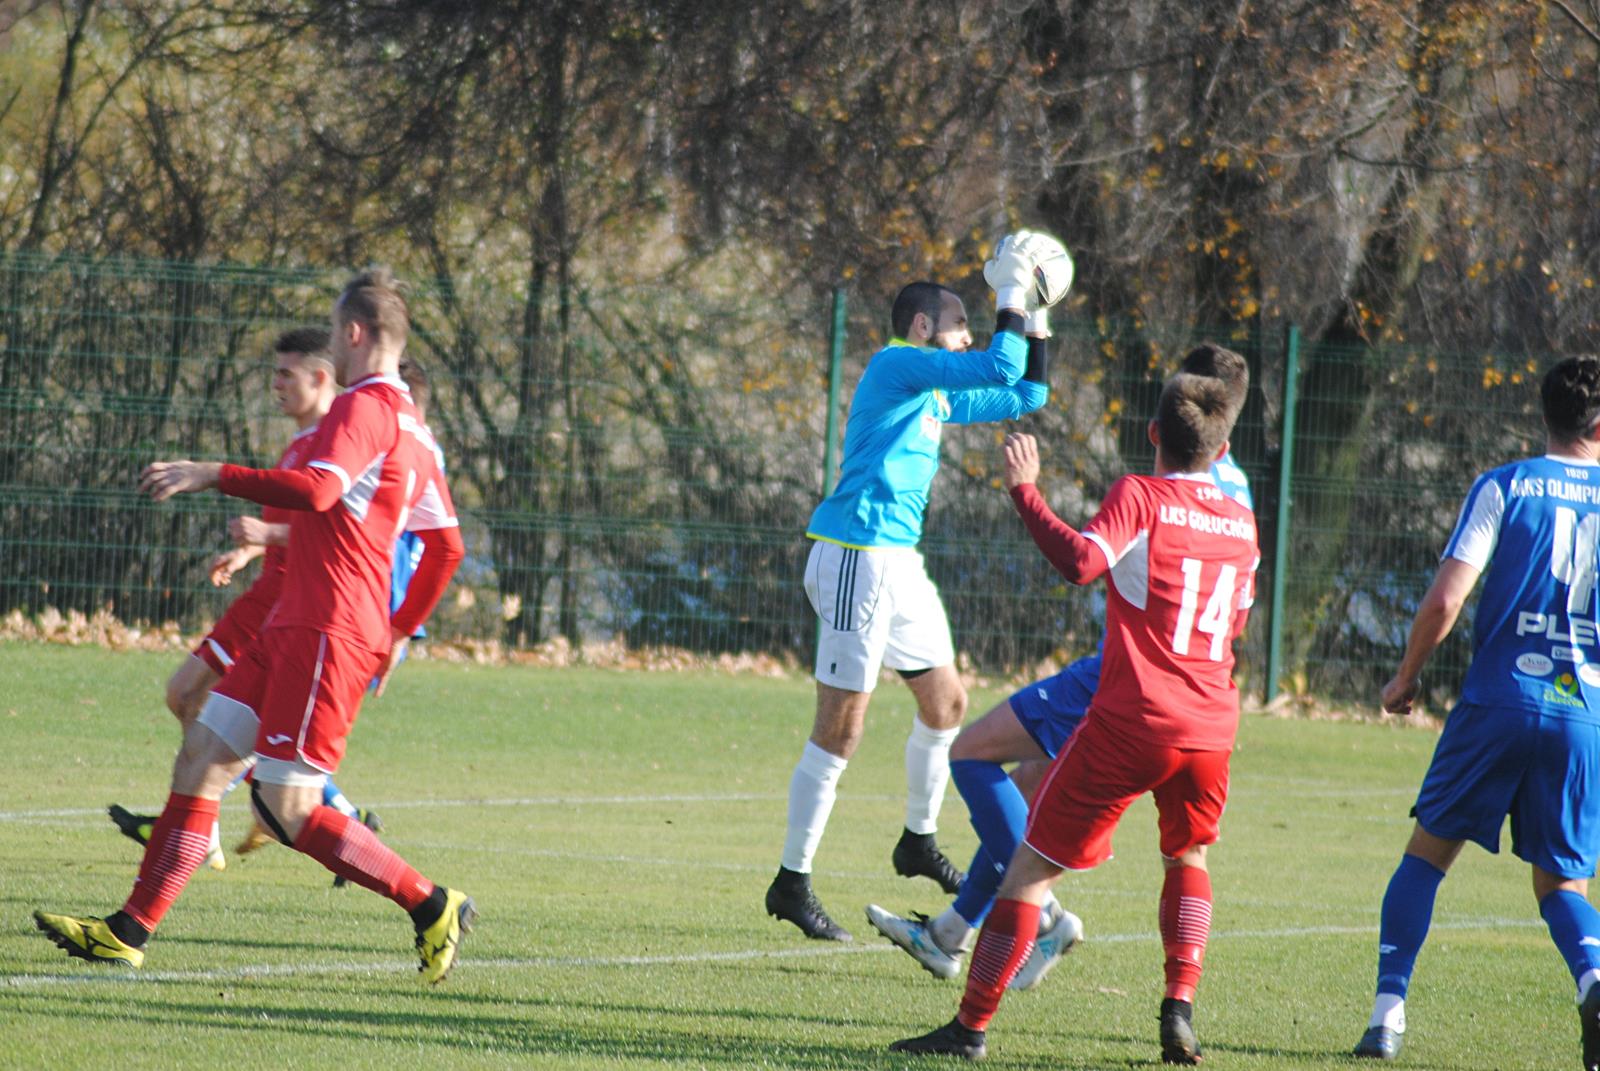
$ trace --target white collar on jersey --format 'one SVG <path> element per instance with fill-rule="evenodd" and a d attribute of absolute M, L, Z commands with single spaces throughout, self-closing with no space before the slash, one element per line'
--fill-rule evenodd
<path fill-rule="evenodd" d="M 306 436 L 310 435 L 317 431 L 319 424 L 315 423 L 305 428 L 298 430 L 292 437 L 291 442 Z"/>
<path fill-rule="evenodd" d="M 1600 461 L 1583 458 L 1576 458 L 1550 453 L 1543 456 L 1549 460 L 1568 465 L 1586 467 L 1600 467 Z"/>
<path fill-rule="evenodd" d="M 386 384 L 409 395 L 409 386 L 398 376 L 371 375 L 349 386 L 346 390 L 355 390 L 373 384 Z"/>
<path fill-rule="evenodd" d="M 1164 474 L 1163 478 L 1174 480 L 1185 480 L 1215 484 L 1216 482 L 1211 472 L 1208 470 L 1204 472 L 1171 472 Z"/>

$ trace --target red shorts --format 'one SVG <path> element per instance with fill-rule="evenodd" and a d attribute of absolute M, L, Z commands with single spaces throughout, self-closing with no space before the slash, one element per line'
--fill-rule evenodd
<path fill-rule="evenodd" d="M 288 761 L 300 760 L 325 773 L 335 774 L 345 751 L 347 736 L 355 721 L 364 693 L 385 657 L 337 636 L 298 626 L 275 626 L 264 631 L 213 691 L 254 709 L 260 721 L 255 748 L 257 755 Z"/>
<path fill-rule="evenodd" d="M 273 600 L 263 597 L 255 597 L 251 588 L 232 602 L 212 629 L 192 652 L 220 676 L 227 674 L 242 654 L 257 636 L 273 605 Z"/>
<path fill-rule="evenodd" d="M 1148 790 L 1157 805 L 1161 855 L 1173 859 L 1193 847 L 1215 843 L 1227 795 L 1230 751 L 1203 751 L 1164 747 L 1125 736 L 1092 712 L 1056 758 L 1034 798 L 1024 841 L 1046 859 L 1066 869 L 1087 870 L 1112 857 L 1112 833 L 1128 805 Z"/>

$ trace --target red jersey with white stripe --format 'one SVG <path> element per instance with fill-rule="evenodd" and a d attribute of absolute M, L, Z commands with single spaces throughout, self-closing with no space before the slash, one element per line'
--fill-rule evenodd
<path fill-rule="evenodd" d="M 1221 491 L 1208 472 L 1156 476 L 1127 475 L 1113 484 L 1096 515 L 1079 534 L 1055 518 L 1031 484 L 1016 488 L 1012 493 L 1035 540 L 1067 578 L 1083 584 L 1109 571 L 1106 638 L 1099 686 L 1089 711 L 1130 736 L 1181 749 L 1226 750 L 1233 746 L 1239 715 L 1238 694 L 1232 679 L 1232 642 L 1243 628 L 1253 598 L 1255 570 L 1260 560 L 1252 511 Z"/>
<path fill-rule="evenodd" d="M 387 651 L 391 643 L 389 588 L 394 541 L 402 531 L 422 531 L 456 527 L 458 523 L 431 434 L 420 420 L 407 388 L 399 377 L 373 376 L 356 383 L 335 399 L 308 448 L 304 467 L 329 473 L 337 478 L 343 493 L 327 511 L 287 510 L 292 530 L 287 553 L 289 582 L 285 586 L 269 624 L 306 626 L 351 640 L 373 651 Z"/>

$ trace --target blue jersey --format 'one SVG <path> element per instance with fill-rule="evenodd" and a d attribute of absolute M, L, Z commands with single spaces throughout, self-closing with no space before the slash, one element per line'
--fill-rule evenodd
<path fill-rule="evenodd" d="M 391 566 L 390 613 L 394 614 L 403 603 L 411 579 L 419 565 L 424 552 L 424 545 L 416 532 L 402 531 L 396 540 Z M 438 467 L 441 474 L 446 470 L 443 455 L 435 440 L 433 447 Z M 426 630 L 419 625 L 412 638 L 426 637 Z"/>
<path fill-rule="evenodd" d="M 1247 508 L 1254 510 L 1253 502 L 1246 474 L 1236 463 L 1230 451 L 1211 465 L 1211 473 L 1221 491 Z"/>
<path fill-rule="evenodd" d="M 919 346 L 897 339 L 871 357 L 851 400 L 838 486 L 813 512 L 806 535 L 854 548 L 913 547 L 919 542 L 930 485 L 937 469 L 943 425 L 998 421 L 1021 416 L 1041 407 L 1049 397 L 1047 385 L 1019 379 L 1025 367 L 1027 343 L 1022 334 L 1000 330 L 986 351 L 954 352 Z"/>
<path fill-rule="evenodd" d="M 403 531 L 396 540 L 391 570 L 390 613 L 395 613 L 403 603 L 410 581 L 420 563 L 425 547 L 415 532 Z M 414 637 L 426 636 L 425 629 L 419 626 Z"/>
<path fill-rule="evenodd" d="M 1600 720 L 1600 631 L 1596 603 L 1597 550 L 1600 546 L 1600 467 L 1592 462 L 1548 456 L 1509 463 L 1481 475 L 1472 486 L 1444 555 L 1485 571 L 1474 623 L 1473 654 L 1460 701 L 1497 709 L 1513 709 L 1593 721 Z"/>

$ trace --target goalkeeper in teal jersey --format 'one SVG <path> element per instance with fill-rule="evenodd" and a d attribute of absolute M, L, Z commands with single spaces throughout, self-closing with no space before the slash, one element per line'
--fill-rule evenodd
<path fill-rule="evenodd" d="M 997 328 L 987 349 L 974 352 L 964 304 L 955 293 L 933 282 L 915 282 L 902 289 L 890 310 L 895 339 L 871 357 L 851 400 L 838 488 L 814 511 L 805 533 L 812 543 L 803 583 L 822 626 L 815 666 L 817 701 L 813 730 L 792 776 L 781 866 L 765 897 L 768 913 L 794 924 L 809 937 L 846 941 L 852 936 L 826 914 L 810 885 L 811 865 L 835 798 L 837 782 L 861 737 L 868 702 L 882 666 L 898 671 L 918 702 L 905 752 L 908 792 L 905 828 L 891 858 L 898 874 L 930 877 L 953 895 L 963 876 L 936 847 L 936 818 L 949 777 L 948 753 L 967 709 L 967 695 L 953 664 L 954 651 L 946 612 L 917 549 L 944 425 L 991 422 L 1021 417 L 1046 403 L 1049 326 L 1045 305 L 1063 297 L 1071 272 L 1052 289 L 1031 257 L 1026 232 L 1003 241 L 984 274 L 997 296 Z"/>

